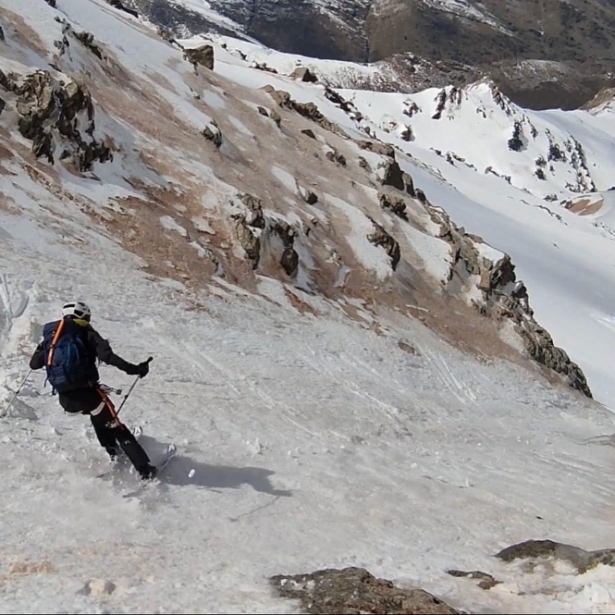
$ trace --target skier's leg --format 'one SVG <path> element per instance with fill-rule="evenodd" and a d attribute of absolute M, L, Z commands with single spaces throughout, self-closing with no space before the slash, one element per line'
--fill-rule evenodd
<path fill-rule="evenodd" d="M 151 463 L 149 457 L 146 452 L 136 439 L 132 433 L 119 419 L 112 401 L 101 391 L 99 391 L 104 401 L 104 405 L 101 412 L 98 416 L 103 418 L 97 420 L 104 420 L 106 429 L 123 450 L 143 479 L 144 478 L 150 478 L 155 474 L 156 468 Z"/>
<path fill-rule="evenodd" d="M 105 404 L 101 400 L 101 404 L 90 413 L 90 419 L 94 429 L 95 433 L 100 444 L 108 453 L 113 461 L 119 453 L 119 450 L 115 432 L 107 425 L 109 417 L 105 409 L 106 408 Z"/>

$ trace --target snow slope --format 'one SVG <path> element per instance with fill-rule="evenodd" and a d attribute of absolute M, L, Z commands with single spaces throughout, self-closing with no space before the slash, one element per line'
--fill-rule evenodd
<path fill-rule="evenodd" d="M 532 306 L 587 373 L 599 400 L 607 401 L 614 380 L 604 368 L 611 359 L 608 325 L 592 319 L 592 313 L 608 314 L 612 240 L 588 219 L 528 194 L 494 176 L 485 176 L 380 129 L 377 117 L 360 122 L 327 98 L 325 89 L 249 68 L 218 48 L 215 74 L 200 82 L 177 50 L 131 19 L 96 0 L 58 0 L 58 13 L 43 2 L 35 13 L 16 0 L 3 0 L 0 16 L 8 43 L 1 69 L 48 68 L 50 59 L 64 71 L 87 76 L 96 104 L 96 133 L 115 139 L 114 160 L 84 173 L 33 159 L 28 140 L 8 131 L 12 107 L 0 114 L 2 186 L 0 220 L 0 411 L 26 373 L 26 364 L 44 322 L 55 317 L 65 297 L 82 297 L 93 305 L 95 325 L 121 355 L 134 362 L 153 354 L 151 374 L 138 385 L 122 413 L 127 424 L 144 426 L 144 445 L 155 459 L 172 440 L 180 450 L 161 483 L 132 498 L 136 479 L 125 469 L 108 482 L 96 477 L 107 466 L 85 417 L 64 417 L 40 374 L 33 375 L 0 425 L 5 464 L 2 484 L 0 610 L 7 613 L 30 612 L 297 612 L 297 606 L 274 596 L 266 581 L 270 575 L 357 564 L 402 585 L 423 587 L 463 610 L 475 612 L 615 612 L 615 588 L 610 567 L 602 566 L 580 575 L 557 561 L 529 570 L 493 559 L 497 550 L 528 537 L 547 537 L 593 549 L 611 546 L 613 510 L 612 447 L 613 416 L 606 409 L 512 361 L 464 353 L 400 310 L 373 311 L 369 301 L 301 292 L 316 280 L 307 245 L 298 245 L 303 268 L 295 286 L 258 273 L 253 287 L 243 283 L 239 264 L 234 282 L 221 275 L 198 276 L 214 250 L 237 187 L 260 176 L 268 216 L 303 222 L 309 210 L 317 224 L 346 231 L 355 261 L 375 276 L 386 276 L 388 260 L 364 239 L 368 196 L 376 189 L 342 182 L 340 168 L 302 156 L 287 115 L 280 132 L 254 109 L 267 95 L 255 90 L 270 82 L 302 102 L 315 101 L 326 116 L 354 136 L 365 138 L 365 127 L 407 150 L 397 158 L 432 201 L 498 248 L 510 252 L 530 290 Z M 101 65 L 72 40 L 67 54 L 51 58 L 64 29 L 57 16 L 93 33 L 111 59 Z M 417 224 L 407 233 L 436 279 L 446 272 L 446 251 Z M 487 570 L 503 582 L 487 592 L 445 573 L 450 568 Z M 297 206 L 293 179 L 320 191 L 320 206 Z M 190 133 L 211 127 L 214 115 L 224 136 L 219 151 L 199 136 L 198 147 Z M 103 381 L 126 389 L 132 379 L 103 366 Z M 465 315 L 456 312 L 442 326 L 457 328 Z M 158 190 L 170 195 L 166 203 L 145 196 Z M 403 242 L 401 227 L 387 226 Z M 362 151 L 374 165 L 380 158 Z"/>

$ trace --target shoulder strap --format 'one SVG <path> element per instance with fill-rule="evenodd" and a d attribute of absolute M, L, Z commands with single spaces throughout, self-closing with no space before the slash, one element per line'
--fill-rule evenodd
<path fill-rule="evenodd" d="M 62 319 L 59 324 L 58 328 L 57 328 L 51 343 L 46 363 L 47 366 L 51 366 L 53 361 L 54 352 L 63 330 L 64 329 L 65 319 Z"/>

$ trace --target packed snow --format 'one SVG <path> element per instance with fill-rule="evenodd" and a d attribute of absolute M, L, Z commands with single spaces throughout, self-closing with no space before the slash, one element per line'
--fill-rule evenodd
<path fill-rule="evenodd" d="M 544 537 L 594 550 L 613 546 L 612 434 L 615 425 L 609 405 L 614 392 L 615 279 L 613 237 L 595 221 L 610 222 L 612 202 L 607 196 L 602 214 L 582 215 L 547 200 L 528 171 L 530 153 L 518 165 L 506 146 L 513 121 L 493 101 L 483 83 L 464 93 L 462 109 L 438 120 L 405 118 L 403 96 L 343 91 L 366 117 L 359 122 L 326 98 L 322 87 L 252 69 L 216 46 L 216 73 L 239 89 L 273 84 L 302 102 L 311 101 L 352 136 L 366 138 L 365 129 L 400 148 L 396 158 L 430 200 L 486 242 L 481 249 L 490 259 L 509 252 L 527 288 L 538 319 L 582 367 L 600 405 L 523 367 L 497 358 L 472 356 L 445 342 L 421 323 L 390 310 L 377 330 L 362 300 L 349 301 L 360 317 L 349 321 L 340 305 L 263 275 L 251 291 L 216 276 L 195 290 L 144 269 L 144 260 L 122 248 L 111 232 L 64 196 L 81 194 L 101 218 L 124 199 L 141 197 L 121 170 L 128 167 L 147 187 L 162 182 L 132 150 L 88 176 L 49 172 L 42 182 L 24 171 L 20 159 L 4 159 L 0 214 L 0 439 L 3 445 L 1 612 L 159 613 L 217 612 L 290 613 L 298 607 L 276 596 L 266 581 L 270 575 L 354 565 L 402 585 L 424 588 L 464 611 L 526 613 L 615 612 L 613 569 L 602 565 L 582 575 L 556 560 L 529 569 L 523 564 L 505 564 L 492 556 L 499 549 L 531 537 Z M 7 412 L 8 403 L 28 372 L 27 364 L 45 322 L 56 318 L 64 299 L 86 299 L 94 311 L 93 324 L 121 356 L 134 363 L 153 355 L 150 375 L 138 383 L 121 414 L 128 426 L 143 426 L 142 443 L 156 462 L 172 441 L 179 451 L 159 481 L 136 495 L 137 480 L 126 466 L 106 480 L 97 476 L 110 468 L 86 418 L 63 415 L 41 372 L 31 374 Z M 196 105 L 182 54 L 141 24 L 99 0 L 57 0 L 58 12 L 42 2 L 35 13 L 18 0 L 2 0 L 2 26 L 18 13 L 50 50 L 62 34 L 57 12 L 115 50 L 126 71 L 154 84 L 160 76 L 172 87 L 155 88 L 175 115 L 201 131 L 212 119 Z M 537 127 L 543 148 L 548 128 L 560 143 L 574 136 L 582 145 L 597 189 L 606 195 L 613 134 L 611 113 L 514 111 L 513 118 L 525 113 Z M 371 229 L 361 208 L 325 192 L 321 200 L 347 218 L 347 236 L 358 259 L 378 276 L 390 274 L 389 257 L 364 238 Z M 185 157 L 175 159 L 209 187 L 193 226 L 211 238 L 216 234 L 210 213 L 233 192 L 205 161 Z M 440 281 L 448 270 L 444 241 L 405 229 L 429 271 Z M 503 582 L 487 591 L 445 573 L 450 568 L 487 571 Z M 293 151 L 270 169 L 274 182 L 295 194 Z M 158 235 L 188 235 L 170 212 L 149 212 Z M 97 111 L 97 126 L 127 144 L 144 141 Z M 435 153 L 439 143 L 476 166 L 487 162 L 512 182 Z M 579 194 L 565 187 L 570 168 L 547 180 L 562 201 Z M 133 379 L 102 366 L 103 382 L 127 390 Z M 389 127 L 390 121 L 411 123 L 417 139 L 408 142 Z M 219 91 L 201 99 L 218 112 L 230 106 Z M 437 91 L 412 97 L 429 115 Z M 251 139 L 246 121 L 233 116 L 228 124 Z M 26 66 L 46 67 L 39 54 L 32 52 Z M 492 121 L 475 120 L 480 107 Z M 313 208 L 314 216 L 327 223 L 322 209 Z M 76 70 L 83 60 L 74 52 Z"/>

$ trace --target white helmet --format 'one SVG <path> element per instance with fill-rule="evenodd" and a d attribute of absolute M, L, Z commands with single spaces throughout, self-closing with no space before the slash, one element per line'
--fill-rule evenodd
<path fill-rule="evenodd" d="M 79 301 L 74 301 L 76 302 L 71 302 L 64 305 L 62 311 L 62 316 L 64 317 L 71 316 L 79 319 L 83 319 L 89 322 L 91 318 L 91 311 L 89 307 L 83 302 Z"/>

